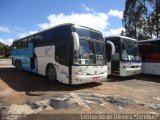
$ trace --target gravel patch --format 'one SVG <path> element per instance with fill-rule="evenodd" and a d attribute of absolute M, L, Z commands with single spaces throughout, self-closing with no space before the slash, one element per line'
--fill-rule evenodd
<path fill-rule="evenodd" d="M 9 119 L 12 118 L 12 120 L 15 120 L 21 117 L 23 117 L 30 114 L 34 114 L 40 112 L 44 110 L 49 110 L 66 109 L 64 110 L 70 109 L 83 108 L 87 109 L 91 109 L 95 108 L 96 110 L 96 106 L 99 107 L 97 106 L 104 108 L 104 110 L 106 106 L 104 105 L 111 104 L 118 107 L 118 109 L 122 109 L 121 110 L 125 109 L 125 106 L 132 105 L 138 105 L 142 106 L 156 110 L 160 110 L 160 104 L 154 103 L 146 103 L 138 100 L 125 98 L 123 97 L 116 97 L 112 95 L 104 95 L 89 93 L 69 93 L 71 94 L 64 95 L 54 96 L 50 98 L 47 98 L 41 101 L 27 101 L 26 104 L 22 105 L 16 105 L 14 104 L 10 106 L 8 112 L 7 111 L 7 116 Z M 2 105 L 0 102 L 0 109 Z"/>
<path fill-rule="evenodd" d="M 103 104 L 101 105 L 108 103 L 115 105 L 119 107 L 124 107 L 130 105 L 139 105 L 150 108 L 156 110 L 160 110 L 160 104 L 158 103 L 145 103 L 145 102 L 134 99 L 132 99 L 121 97 L 116 97 L 112 95 L 103 95 L 88 93 L 79 93 L 78 95 L 82 98 L 85 103 L 90 106 L 90 104 Z"/>
<path fill-rule="evenodd" d="M 152 104 L 146 104 L 146 106 L 152 109 L 159 110 L 160 110 L 160 104 L 150 103 Z"/>
<path fill-rule="evenodd" d="M 30 114 L 37 113 L 35 111 L 31 109 L 28 105 L 24 104 L 26 105 L 18 105 L 15 104 L 11 105 L 7 113 L 6 114 L 4 119 L 8 120 L 12 119 L 10 120 L 16 120 L 22 117 L 26 117 L 25 116 Z"/>
<path fill-rule="evenodd" d="M 129 99 L 123 98 L 120 97 L 120 98 L 110 95 L 105 95 L 93 94 L 89 93 L 85 94 L 81 93 L 78 95 L 81 96 L 82 99 L 88 103 L 101 104 L 109 103 L 115 105 L 119 106 L 123 106 L 133 103 L 133 101 Z"/>
<path fill-rule="evenodd" d="M 44 100 L 42 101 L 37 101 L 39 102 L 33 101 L 27 101 L 27 105 L 31 107 L 33 110 L 40 109 L 40 110 L 43 109 L 41 110 L 45 109 L 44 110 L 48 109 L 46 110 L 51 109 L 47 107 L 49 107 L 49 100 Z"/>
<path fill-rule="evenodd" d="M 11 105 L 9 109 L 8 114 L 30 114 L 35 113 L 34 109 L 33 111 L 32 108 L 25 104 L 26 105 L 18 105 L 14 104 L 12 105 Z"/>

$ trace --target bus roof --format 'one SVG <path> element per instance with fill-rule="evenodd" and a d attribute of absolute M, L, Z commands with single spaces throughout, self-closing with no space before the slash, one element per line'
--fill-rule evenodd
<path fill-rule="evenodd" d="M 112 35 L 114 36 L 106 36 L 105 38 L 117 37 L 121 38 L 128 39 L 132 40 L 137 41 L 136 39 L 124 36 Z"/>
<path fill-rule="evenodd" d="M 160 40 L 160 38 L 155 38 L 157 39 L 151 39 L 138 41 L 139 42 L 145 42 L 156 41 Z"/>
<path fill-rule="evenodd" d="M 81 25 L 80 25 L 73 23 L 66 23 L 62 24 L 56 25 L 47 29 L 37 32 L 27 36 L 17 39 L 16 39 L 12 42 L 16 41 L 29 37 L 35 35 L 39 33 L 46 32 L 44 31 L 50 30 L 57 27 L 65 25 L 75 25 L 87 28 L 97 32 L 102 33 L 102 32 L 95 29 L 91 28 Z"/>

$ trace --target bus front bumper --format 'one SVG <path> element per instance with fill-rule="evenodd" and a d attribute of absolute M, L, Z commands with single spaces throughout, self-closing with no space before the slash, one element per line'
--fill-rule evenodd
<path fill-rule="evenodd" d="M 141 68 L 134 69 L 130 68 L 130 69 L 121 70 L 120 75 L 121 76 L 129 76 L 141 74 L 142 71 Z"/>
<path fill-rule="evenodd" d="M 72 79 L 72 84 L 81 84 L 93 82 L 101 82 L 106 81 L 107 75 L 108 74 L 102 74 L 100 75 L 77 75 L 73 78 Z"/>

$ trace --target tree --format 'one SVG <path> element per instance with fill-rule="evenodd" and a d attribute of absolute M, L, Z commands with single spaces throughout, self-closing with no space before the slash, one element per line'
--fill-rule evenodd
<path fill-rule="evenodd" d="M 7 58 L 10 56 L 11 47 L 7 45 L 4 45 L 4 44 L 0 42 L 0 57 Z"/>
<path fill-rule="evenodd" d="M 138 32 L 136 31 L 141 30 L 142 25 L 143 21 L 143 17 L 142 16 L 145 10 L 144 11 L 143 0 L 126 0 L 124 14 L 123 13 L 123 18 L 122 22 L 125 29 L 125 32 L 126 36 L 134 38 L 137 38 L 138 34 Z"/>
<path fill-rule="evenodd" d="M 151 15 L 152 22 L 153 24 L 152 23 L 153 26 L 154 34 L 157 38 L 160 37 L 159 35 L 160 33 L 160 24 L 159 26 L 160 22 L 160 0 L 154 0 L 152 1 L 153 11 Z"/>
<path fill-rule="evenodd" d="M 122 30 L 120 35 L 123 36 L 125 36 L 125 34 L 124 30 Z"/>
<path fill-rule="evenodd" d="M 159 24 L 160 22 L 160 0 L 126 0 L 124 14 L 123 13 L 123 18 L 122 22 L 125 29 L 125 34 L 126 36 L 136 38 L 141 40 L 142 39 L 146 39 L 153 38 L 155 35 L 158 39 L 160 32 Z"/>
<path fill-rule="evenodd" d="M 152 22 L 151 17 L 151 12 L 153 11 L 149 11 L 147 3 L 148 4 L 152 4 L 152 0 L 143 0 L 144 7 L 145 11 L 144 16 L 144 24 L 145 22 L 143 29 L 145 30 L 143 30 L 145 33 L 145 37 L 147 33 L 150 39 L 151 38 L 153 37 Z"/>

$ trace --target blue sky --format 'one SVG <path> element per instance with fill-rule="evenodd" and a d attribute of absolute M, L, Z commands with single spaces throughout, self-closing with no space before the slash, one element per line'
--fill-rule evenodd
<path fill-rule="evenodd" d="M 124 8 L 125 0 L 1 0 L 0 3 L 0 16 L 1 14 L 0 23 L 0 41 L 6 44 L 11 44 L 14 38 L 15 39 L 28 35 L 58 24 L 71 22 L 88 26 L 89 27 L 97 29 L 103 32 L 105 34 L 103 35 L 108 35 L 119 34 L 122 29 L 123 31 L 122 24 L 122 17 Z"/>

